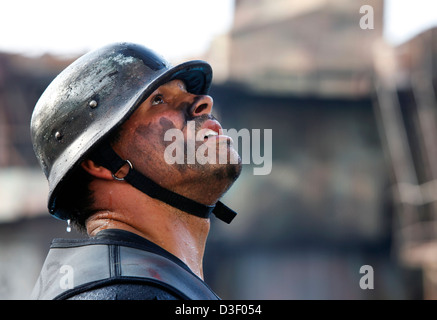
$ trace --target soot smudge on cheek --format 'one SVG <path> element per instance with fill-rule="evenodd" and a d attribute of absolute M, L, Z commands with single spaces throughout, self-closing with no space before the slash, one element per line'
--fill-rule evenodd
<path fill-rule="evenodd" d="M 146 138 L 159 137 L 157 138 L 163 137 L 166 131 L 175 127 L 174 123 L 170 120 L 164 117 L 160 118 L 158 123 L 141 124 L 135 129 L 135 133 L 140 136 Z"/>
<path fill-rule="evenodd" d="M 164 134 L 165 134 L 166 131 L 170 129 L 176 128 L 175 124 L 170 120 L 164 117 L 161 117 L 159 120 L 159 122 L 163 130 Z"/>
<path fill-rule="evenodd" d="M 135 130 L 135 134 L 143 139 L 145 139 L 148 143 L 156 146 L 158 143 L 164 146 L 168 146 L 167 145 L 172 142 L 164 141 L 165 133 L 170 129 L 176 128 L 175 124 L 172 121 L 165 117 L 161 117 L 157 122 L 153 122 L 148 124 L 140 124 Z"/>
<path fill-rule="evenodd" d="M 165 137 L 166 132 L 171 129 L 176 129 L 176 127 L 174 123 L 170 120 L 164 117 L 163 117 L 159 119 L 159 123 L 161 126 L 161 133 L 160 140 L 165 147 L 166 147 L 174 141 L 165 141 L 164 137 Z"/>
<path fill-rule="evenodd" d="M 174 124 L 169 118 L 162 117 L 150 123 L 139 123 L 134 129 L 134 137 L 126 147 L 129 151 L 130 154 L 135 155 L 140 162 L 147 167 L 147 171 L 143 172 L 147 175 L 148 171 L 149 176 L 160 179 L 163 177 L 157 177 L 153 176 L 159 171 L 159 175 L 171 175 L 171 173 L 163 174 L 169 169 L 164 159 L 164 154 L 167 144 L 172 142 L 164 141 L 164 136 L 166 131 L 176 126 Z"/>

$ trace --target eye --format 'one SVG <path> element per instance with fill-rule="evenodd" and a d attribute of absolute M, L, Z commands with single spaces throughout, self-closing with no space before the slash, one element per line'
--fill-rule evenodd
<path fill-rule="evenodd" d="M 156 105 L 163 104 L 164 102 L 163 96 L 160 94 L 159 94 L 154 97 L 153 98 L 151 102 L 152 105 Z"/>

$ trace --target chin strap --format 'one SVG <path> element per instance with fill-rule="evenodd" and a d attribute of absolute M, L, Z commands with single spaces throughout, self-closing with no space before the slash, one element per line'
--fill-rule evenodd
<path fill-rule="evenodd" d="M 229 224 L 233 219 L 238 214 L 219 201 L 214 205 L 211 206 L 202 204 L 166 189 L 134 169 L 130 161 L 122 159 L 113 149 L 106 140 L 98 146 L 92 153 L 90 158 L 98 164 L 103 166 L 112 172 L 114 179 L 126 181 L 134 187 L 149 196 L 190 214 L 203 218 L 209 218 L 212 213 L 219 219 Z M 128 174 L 122 178 L 117 178 L 116 173 L 127 164 L 130 166 Z"/>

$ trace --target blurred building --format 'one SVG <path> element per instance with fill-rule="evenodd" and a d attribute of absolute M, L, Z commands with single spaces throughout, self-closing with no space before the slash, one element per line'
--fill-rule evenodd
<path fill-rule="evenodd" d="M 382 44 L 383 1 L 316 0 L 312 1 L 252 1 L 236 0 L 234 26 L 230 33 L 217 39 L 206 58 L 213 64 L 217 81 L 213 92 L 225 127 L 273 128 L 273 170 L 269 176 L 254 176 L 248 168 L 236 185 L 238 191 L 228 195 L 228 202 L 242 214 L 231 228 L 238 228 L 234 232 L 223 230 L 224 234 L 213 234 L 223 245 L 219 255 L 222 267 L 233 266 L 226 272 L 229 282 L 217 279 L 218 284 L 235 291 L 225 293 L 231 297 L 288 299 L 409 299 L 422 297 L 421 270 L 407 268 L 393 251 L 393 217 L 390 176 L 374 111 L 374 52 Z M 375 272 L 375 290 L 363 290 L 359 285 L 362 265 L 371 265 Z M 373 8 L 373 28 L 363 29 L 360 21 L 364 14 L 360 10 L 364 4 Z M 229 283 L 238 283 L 233 288 Z"/>
<path fill-rule="evenodd" d="M 437 29 L 433 28 L 422 33 L 395 48 L 381 46 L 375 54 L 375 68 L 377 75 L 375 83 L 377 98 L 375 105 L 387 156 L 391 164 L 392 192 L 396 214 L 394 222 L 394 247 L 403 264 L 424 270 L 424 292 L 426 298 L 437 299 L 437 184 L 437 104 L 436 100 L 437 76 Z"/>
<path fill-rule="evenodd" d="M 11 54 L 0 54 L 0 221 L 38 214 L 45 209 L 44 199 L 48 189 L 37 163 L 30 140 L 30 118 L 35 103 L 47 85 L 65 64 L 68 61 L 60 61 L 48 55 L 37 59 Z"/>
<path fill-rule="evenodd" d="M 214 220 L 204 262 L 206 280 L 224 299 L 413 299 L 425 297 L 421 268 L 412 268 L 392 250 L 398 247 L 396 222 L 398 203 L 393 197 L 393 166 L 385 152 L 389 148 L 379 116 L 380 94 L 388 91 L 383 87 L 375 97 L 375 50 L 381 54 L 393 51 L 382 50 L 383 0 L 315 0 L 307 1 L 279 0 L 235 0 L 235 23 L 229 34 L 218 37 L 203 58 L 211 62 L 216 78 L 210 93 L 214 98 L 216 114 L 225 128 L 272 129 L 273 164 L 270 175 L 258 176 L 251 171 L 256 164 L 245 165 L 241 176 L 223 200 L 240 214 L 230 226 Z M 70 62 L 49 56 L 33 58 L 1 54 L 0 63 L 0 299 L 25 298 L 32 288 L 47 252 L 50 240 L 55 237 L 75 237 L 81 235 L 65 233 L 66 224 L 49 217 L 46 208 L 46 183 L 33 155 L 29 131 L 30 116 L 36 101 L 50 81 Z M 360 9 L 364 4 L 373 7 L 374 29 L 360 28 Z M 374 271 L 374 289 L 362 289 L 360 267 L 370 264 Z M 387 67 L 395 60 L 390 54 L 381 64 Z M 410 181 L 415 187 L 420 182 Z M 409 64 L 410 58 L 401 60 Z"/>
<path fill-rule="evenodd" d="M 222 80 L 229 80 L 249 86 L 258 92 L 277 94 L 317 95 L 339 97 L 348 97 L 367 96 L 372 87 L 371 80 L 373 63 L 371 51 L 375 41 L 379 41 L 382 36 L 383 0 L 360 1 L 340 0 L 313 0 L 307 1 L 277 0 L 273 1 L 265 0 L 236 0 L 234 26 L 229 34 L 218 39 L 211 49 L 212 55 L 209 57 L 213 62 L 217 61 L 216 75 Z M 360 10 L 364 4 L 373 7 L 373 29 L 362 30 L 360 26 L 360 20 L 363 16 Z M 225 49 L 226 54 L 220 53 Z"/>
<path fill-rule="evenodd" d="M 34 105 L 39 97 L 51 81 L 71 60 L 59 59 L 50 55 L 34 58 L 12 54 L 0 53 L 0 60 L 0 299 L 27 299 L 33 287 L 46 254 L 51 240 L 55 236 L 61 236 L 65 231 L 60 222 L 48 217 L 47 208 L 47 201 L 48 185 L 35 157 L 30 139 L 30 120 Z"/>

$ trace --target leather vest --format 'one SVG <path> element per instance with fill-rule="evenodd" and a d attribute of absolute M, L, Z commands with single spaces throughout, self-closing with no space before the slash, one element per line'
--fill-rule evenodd
<path fill-rule="evenodd" d="M 44 300 L 59 299 L 66 299 L 80 293 L 115 282 L 130 282 L 150 284 L 164 287 L 175 295 L 188 300 L 219 300 L 218 296 L 198 277 L 176 263 L 160 255 L 130 246 L 122 245 L 116 242 L 108 243 L 104 241 L 54 239 L 32 294 L 31 298 Z"/>

